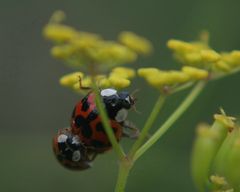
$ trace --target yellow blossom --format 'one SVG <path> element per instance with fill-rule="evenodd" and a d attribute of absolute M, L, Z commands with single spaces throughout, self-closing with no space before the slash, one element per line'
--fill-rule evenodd
<path fill-rule="evenodd" d="M 201 55 L 203 62 L 215 62 L 217 61 L 221 58 L 220 53 L 219 55 L 216 51 L 212 50 L 201 50 Z"/>
<path fill-rule="evenodd" d="M 142 68 L 138 70 L 138 75 L 145 78 L 147 82 L 151 85 L 155 87 L 160 88 L 164 86 L 168 86 L 175 85 L 188 82 L 190 78 L 189 79 L 189 75 L 186 74 L 181 71 L 175 71 L 173 70 L 169 71 L 165 71 L 159 70 L 155 68 Z"/>
<path fill-rule="evenodd" d="M 152 45 L 150 41 L 144 38 L 139 36 L 134 33 L 126 31 L 122 32 L 121 32 L 119 36 L 119 41 L 124 45 L 128 47 L 134 51 L 141 54 L 149 54 L 152 50 Z"/>
<path fill-rule="evenodd" d="M 191 51 L 189 52 L 196 50 L 196 47 L 193 45 L 189 43 L 183 41 L 172 39 L 170 39 L 167 43 L 167 47 L 173 50 L 181 52 L 187 52 Z"/>
<path fill-rule="evenodd" d="M 135 71 L 133 69 L 124 67 L 116 67 L 112 70 L 111 74 L 115 74 L 119 76 L 127 79 L 135 77 Z"/>
<path fill-rule="evenodd" d="M 156 68 L 139 68 L 137 72 L 140 77 L 146 77 L 144 78 L 151 76 L 155 76 L 159 74 L 159 70 Z"/>
<path fill-rule="evenodd" d="M 51 55 L 56 58 L 61 59 L 66 59 L 70 57 L 74 52 L 75 50 L 72 46 L 66 45 L 58 45 L 51 48 Z"/>
<path fill-rule="evenodd" d="M 189 75 L 190 78 L 194 80 L 198 80 L 205 79 L 208 77 L 208 71 L 201 69 L 200 69 L 193 67 L 188 66 L 184 66 L 183 68 L 182 66 L 182 70 L 185 74 Z"/>
<path fill-rule="evenodd" d="M 112 42 L 103 42 L 98 49 L 89 49 L 88 52 L 89 56 L 93 59 L 98 63 L 111 64 L 119 64 L 131 62 L 135 61 L 137 57 L 136 53 L 132 51 L 128 48 L 122 45 Z"/>
<path fill-rule="evenodd" d="M 115 88 L 120 89 L 127 87 L 130 85 L 130 80 L 120 77 L 116 75 L 112 75 L 109 77 L 109 81 L 111 85 Z"/>
<path fill-rule="evenodd" d="M 59 24 L 49 24 L 44 28 L 43 32 L 44 36 L 48 39 L 55 41 L 68 41 L 75 37 L 77 35 L 77 31 L 73 28 L 65 25 Z"/>

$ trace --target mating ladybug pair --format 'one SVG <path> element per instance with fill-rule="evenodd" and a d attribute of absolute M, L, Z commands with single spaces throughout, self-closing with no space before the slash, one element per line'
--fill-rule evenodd
<path fill-rule="evenodd" d="M 53 149 L 56 156 L 59 162 L 65 167 L 70 169 L 79 170 L 83 170 L 91 167 L 91 163 L 95 158 L 99 154 L 111 149 L 111 144 L 105 131 L 102 123 L 101 118 L 97 109 L 95 101 L 95 94 L 90 91 L 83 99 L 78 102 L 74 108 L 71 118 L 71 126 L 72 127 L 60 130 L 53 140 Z M 118 142 L 124 136 L 131 138 L 137 138 L 139 130 L 132 124 L 126 120 L 129 108 L 130 109 L 135 105 L 135 100 L 127 91 L 118 92 L 114 89 L 108 88 L 100 91 L 100 95 L 105 106 L 105 108 L 109 118 L 109 123 Z"/>

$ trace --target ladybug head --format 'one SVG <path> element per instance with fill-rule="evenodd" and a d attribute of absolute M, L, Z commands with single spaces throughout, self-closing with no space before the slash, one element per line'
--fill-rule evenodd
<path fill-rule="evenodd" d="M 120 105 L 123 107 L 121 108 L 130 109 L 135 103 L 135 101 L 131 95 L 126 91 L 121 91 L 123 92 L 119 92 L 118 97 L 119 95 L 119 99 Z"/>
<path fill-rule="evenodd" d="M 134 105 L 135 101 L 127 91 L 122 91 L 118 93 L 117 92 L 115 89 L 108 88 L 110 89 L 104 89 L 101 91 L 101 95 L 103 98 L 104 103 L 108 106 L 112 108 L 118 109 L 119 110 L 123 108 L 128 109 L 129 109 Z"/>

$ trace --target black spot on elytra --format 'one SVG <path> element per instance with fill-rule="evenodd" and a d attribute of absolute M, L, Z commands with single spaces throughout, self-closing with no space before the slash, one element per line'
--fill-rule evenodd
<path fill-rule="evenodd" d="M 87 121 L 90 122 L 94 120 L 98 117 L 98 115 L 96 111 L 92 111 L 92 113 L 91 111 L 87 118 Z"/>
<path fill-rule="evenodd" d="M 80 115 L 76 117 L 75 120 L 75 125 L 79 128 L 81 128 L 82 135 L 87 138 L 90 138 L 92 135 L 92 130 L 90 126 L 89 127 L 89 122 L 82 116 Z"/>
<path fill-rule="evenodd" d="M 96 126 L 96 130 L 100 132 L 103 132 L 105 135 L 105 131 L 102 123 L 100 121 Z"/>
<path fill-rule="evenodd" d="M 103 142 L 97 140 L 93 140 L 92 143 L 93 146 L 97 148 L 107 147 L 106 146 Z"/>
<path fill-rule="evenodd" d="M 90 138 L 92 135 L 92 131 L 90 126 L 88 125 L 84 126 L 83 126 L 81 130 L 82 131 L 82 135 L 87 138 Z"/>
<path fill-rule="evenodd" d="M 83 98 L 85 99 L 82 99 L 82 106 L 81 110 L 85 112 L 89 109 L 89 104 L 87 100 L 87 98 Z"/>
<path fill-rule="evenodd" d="M 86 123 L 86 119 L 82 116 L 78 115 L 75 119 L 74 122 L 75 120 L 75 124 L 78 128 L 85 125 Z"/>

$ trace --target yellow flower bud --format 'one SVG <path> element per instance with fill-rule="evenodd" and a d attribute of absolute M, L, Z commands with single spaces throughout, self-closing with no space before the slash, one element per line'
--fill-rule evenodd
<path fill-rule="evenodd" d="M 189 52 L 189 53 L 187 52 L 183 57 L 185 62 L 187 63 L 185 64 L 194 65 L 201 63 L 202 59 L 201 54 L 198 52 Z"/>
<path fill-rule="evenodd" d="M 212 50 L 203 50 L 200 52 L 202 57 L 203 62 L 215 62 L 217 61 L 221 58 L 220 53 L 219 55 L 216 51 Z"/>
<path fill-rule="evenodd" d="M 103 88 L 107 88 L 111 87 L 111 83 L 108 78 L 102 78 L 104 79 L 99 79 L 98 83 L 99 87 Z"/>
<path fill-rule="evenodd" d="M 183 41 L 171 39 L 171 41 L 170 39 L 167 43 L 167 47 L 175 51 L 184 52 L 190 52 L 195 50 L 196 49 L 195 46 L 189 43 Z"/>
<path fill-rule="evenodd" d="M 71 27 L 65 25 L 59 24 L 49 24 L 44 28 L 43 32 L 44 36 L 48 39 L 55 41 L 68 41 L 75 37 L 77 35 L 77 31 L 76 31 Z"/>
<path fill-rule="evenodd" d="M 189 76 L 186 74 L 180 71 L 168 71 L 170 72 L 166 72 L 166 84 L 170 85 L 173 84 L 184 83 L 188 81 L 189 80 Z M 161 74 L 160 77 L 161 79 Z"/>
<path fill-rule="evenodd" d="M 215 69 L 221 71 L 226 72 L 230 72 L 231 70 L 230 64 L 229 66 L 225 61 L 221 60 L 215 63 L 214 64 Z"/>
<path fill-rule="evenodd" d="M 101 44 L 100 45 L 97 49 L 88 50 L 88 53 L 90 57 L 98 63 L 107 64 L 119 64 L 131 62 L 135 61 L 137 57 L 136 53 L 124 46 L 116 43 L 110 42 L 106 42 Z"/>
<path fill-rule="evenodd" d="M 66 59 L 70 57 L 74 52 L 75 50 L 72 46 L 68 45 L 58 45 L 60 46 L 55 46 L 51 48 L 51 55 L 56 58 L 61 59 Z"/>
<path fill-rule="evenodd" d="M 109 81 L 112 86 L 117 89 L 121 89 L 129 86 L 130 85 L 130 81 L 127 79 L 120 77 L 116 75 L 112 75 L 109 77 Z"/>
<path fill-rule="evenodd" d="M 124 45 L 128 47 L 134 51 L 141 54 L 149 54 L 152 50 L 152 46 L 151 42 L 146 39 L 135 34 L 131 32 L 125 31 L 121 33 L 120 33 L 119 37 L 119 41 Z"/>
<path fill-rule="evenodd" d="M 139 68 L 137 72 L 140 77 L 146 77 L 151 76 L 154 75 L 152 76 L 158 75 L 160 71 L 156 68 Z"/>
<path fill-rule="evenodd" d="M 64 76 L 60 78 L 60 84 L 63 86 L 67 86 L 71 87 L 75 84 L 78 83 L 79 85 L 79 75 L 82 79 L 84 75 L 82 72 L 75 72 L 73 73 L 72 73 L 65 75 Z"/>
<path fill-rule="evenodd" d="M 201 69 L 196 68 L 194 67 L 184 66 L 183 68 L 182 66 L 182 71 L 186 74 L 190 76 L 191 79 L 196 80 L 206 79 L 208 76 L 208 71 Z"/>
<path fill-rule="evenodd" d="M 124 67 L 115 67 L 112 71 L 112 73 L 127 79 L 132 78 L 135 76 L 135 71 L 133 69 Z"/>

